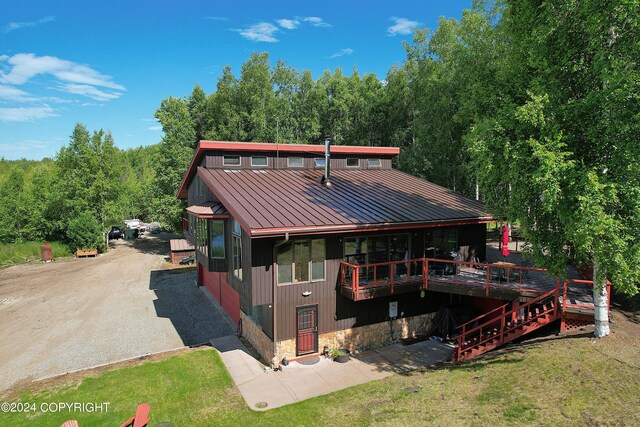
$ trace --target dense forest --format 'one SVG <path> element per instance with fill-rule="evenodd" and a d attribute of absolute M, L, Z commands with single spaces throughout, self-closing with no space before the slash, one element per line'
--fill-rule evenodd
<path fill-rule="evenodd" d="M 637 237 L 640 226 L 640 70 L 640 12 L 638 2 L 502 0 L 477 2 L 458 19 L 441 19 L 435 31 L 416 29 L 411 43 L 405 43 L 406 57 L 402 64 L 393 65 L 384 77 L 352 71 L 349 76 L 339 68 L 314 78 L 309 70 L 298 70 L 279 60 L 273 63 L 268 53 L 253 53 L 237 74 L 228 65 L 218 80 L 216 90 L 208 95 L 197 83 L 188 97 L 163 99 L 155 115 L 164 132 L 160 145 L 124 151 L 116 149 L 110 135 L 99 130 L 90 135 L 81 125 L 75 129 L 70 142 L 52 161 L 3 163 L 0 202 L 0 239 L 7 241 L 26 239 L 64 239 L 65 221 L 83 211 L 89 211 L 105 226 L 131 215 L 177 227 L 184 206 L 174 196 L 199 139 L 293 143 L 318 143 L 328 134 L 336 144 L 401 146 L 396 167 L 483 201 L 496 216 L 519 222 L 533 247 L 532 254 L 539 264 L 560 272 L 570 259 L 596 268 L 596 278 L 612 277 L 621 290 L 635 293 L 640 271 L 640 248 Z"/>

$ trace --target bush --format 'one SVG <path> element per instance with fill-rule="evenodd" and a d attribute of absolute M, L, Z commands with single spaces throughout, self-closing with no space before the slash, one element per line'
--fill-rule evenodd
<path fill-rule="evenodd" d="M 71 249 L 75 252 L 77 250 L 84 250 L 97 249 L 102 252 L 104 246 L 103 233 L 102 227 L 96 218 L 88 212 L 85 212 L 69 222 L 67 231 L 67 235 Z"/>

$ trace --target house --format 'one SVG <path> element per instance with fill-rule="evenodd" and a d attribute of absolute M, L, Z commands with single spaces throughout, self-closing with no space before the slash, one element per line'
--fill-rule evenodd
<path fill-rule="evenodd" d="M 183 226 L 186 237 L 196 248 L 198 283 L 209 291 L 266 361 L 298 358 L 336 348 L 359 350 L 395 340 L 431 333 L 437 310 L 456 302 L 471 306 L 485 323 L 494 320 L 502 324 L 502 335 L 522 314 L 518 336 L 565 315 L 558 303 L 563 290 L 554 279 L 532 280 L 543 272 L 509 263 L 498 265 L 480 263 L 492 257 L 486 246 L 486 223 L 493 221 L 480 202 L 392 168 L 393 159 L 399 154 L 399 148 L 200 141 L 176 196 L 188 202 Z M 469 323 L 461 342 L 460 358 L 488 350 L 485 330 L 471 328 Z M 537 310 L 539 317 L 524 314 Z"/>

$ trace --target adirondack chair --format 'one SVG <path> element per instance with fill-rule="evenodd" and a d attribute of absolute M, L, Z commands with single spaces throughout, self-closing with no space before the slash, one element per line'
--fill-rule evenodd
<path fill-rule="evenodd" d="M 149 416 L 150 409 L 150 405 L 147 403 L 140 403 L 137 407 L 135 416 L 130 418 L 122 424 L 121 423 L 120 427 L 143 427 L 147 426 L 147 425 L 150 420 Z"/>
<path fill-rule="evenodd" d="M 77 420 L 67 420 L 69 421 L 65 421 L 60 427 L 79 427 L 78 422 Z"/>

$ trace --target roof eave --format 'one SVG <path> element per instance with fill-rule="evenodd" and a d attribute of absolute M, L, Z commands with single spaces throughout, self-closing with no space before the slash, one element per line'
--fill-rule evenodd
<path fill-rule="evenodd" d="M 250 234 L 252 238 L 278 237 L 288 233 L 291 236 L 300 235 L 323 234 L 348 233 L 367 231 L 378 231 L 421 228 L 442 227 L 456 225 L 479 224 L 484 224 L 496 221 L 492 216 L 487 215 L 482 217 L 459 218 L 448 220 L 393 223 L 361 224 L 334 225 L 324 226 L 287 227 L 277 228 L 272 228 L 252 229 Z"/>

